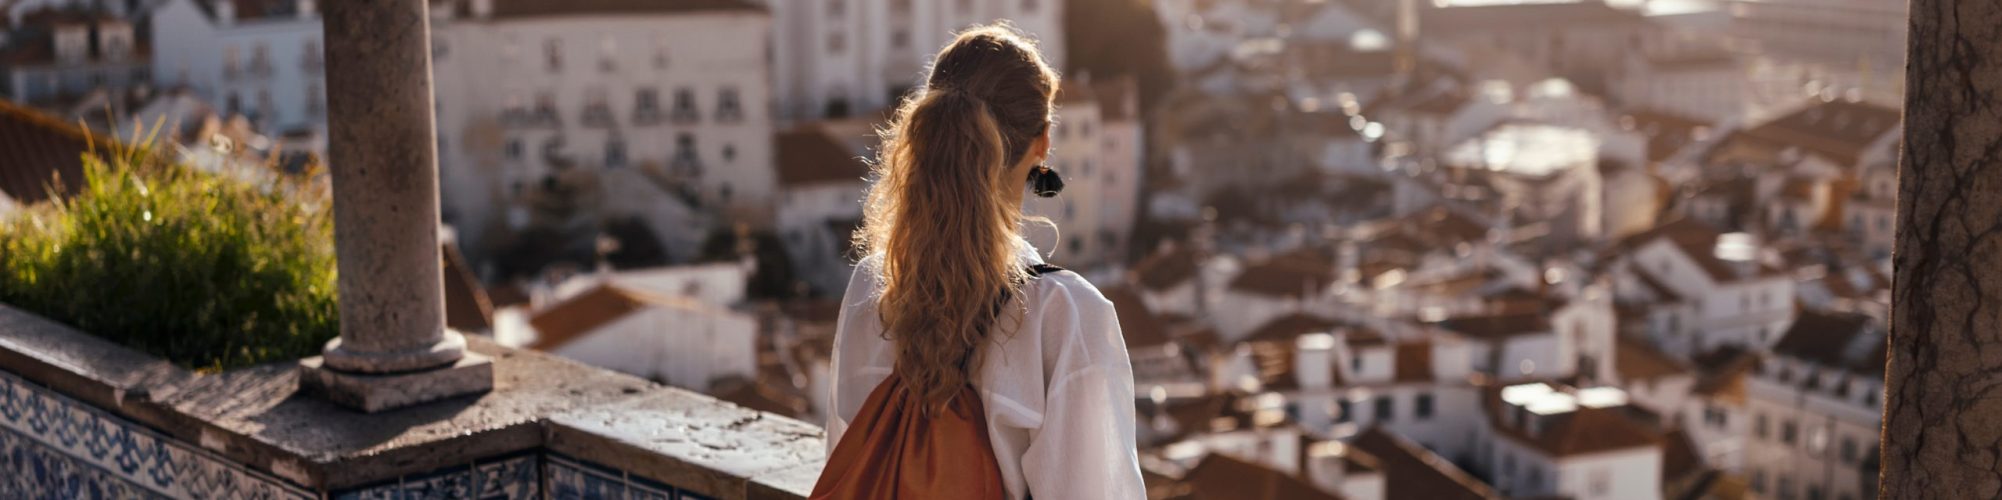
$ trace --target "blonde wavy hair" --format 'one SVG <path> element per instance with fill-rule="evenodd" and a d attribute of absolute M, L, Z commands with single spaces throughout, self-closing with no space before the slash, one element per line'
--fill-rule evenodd
<path fill-rule="evenodd" d="M 1018 293 L 1028 274 L 1015 252 L 1022 220 L 1021 189 L 1003 190 L 1004 185 L 1022 186 L 1026 179 L 1004 178 L 1023 159 L 1032 143 L 1050 127 L 1058 76 L 1044 62 L 1035 44 L 1007 25 L 986 25 L 964 31 L 935 57 L 926 84 L 903 100 L 890 124 L 879 131 L 882 141 L 855 246 L 866 253 L 880 254 L 878 308 L 887 338 L 897 347 L 897 369 L 909 388 L 929 406 L 941 405 L 968 383 L 1002 304 Z"/>

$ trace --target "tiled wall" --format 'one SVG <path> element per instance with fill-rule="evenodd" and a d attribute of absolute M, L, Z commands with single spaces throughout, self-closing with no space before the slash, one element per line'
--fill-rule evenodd
<path fill-rule="evenodd" d="M 536 452 L 448 466 L 417 476 L 400 478 L 353 490 L 329 493 L 314 491 L 224 459 L 216 454 L 64 396 L 0 370 L 0 499 L 417 499 L 603 499 L 708 500 L 701 496 L 622 471 L 552 453 Z"/>

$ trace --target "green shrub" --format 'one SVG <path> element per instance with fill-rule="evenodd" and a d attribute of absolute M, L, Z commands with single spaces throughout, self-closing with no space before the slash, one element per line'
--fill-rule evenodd
<path fill-rule="evenodd" d="M 298 181 L 251 181 L 242 176 L 212 174 L 153 160 L 144 152 L 126 151 L 107 159 L 92 155 L 85 160 L 86 180 L 80 192 L 65 200 L 30 207 L 0 222 L 0 301 L 195 369 L 217 370 L 313 355 L 339 332 L 330 216 L 325 190 Z"/>

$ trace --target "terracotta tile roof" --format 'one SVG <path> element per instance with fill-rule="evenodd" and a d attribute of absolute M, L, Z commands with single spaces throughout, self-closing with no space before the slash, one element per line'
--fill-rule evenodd
<path fill-rule="evenodd" d="M 1702 396 L 1732 401 L 1742 401 L 1745 396 L 1744 378 L 1760 363 L 1760 355 L 1737 346 L 1727 346 L 1697 355 L 1692 361 L 1701 374 L 1697 382 L 1691 393 Z"/>
<path fill-rule="evenodd" d="M 1464 316 L 1451 318 L 1440 323 L 1440 327 L 1465 335 L 1472 339 L 1492 342 L 1518 336 L 1553 333 L 1547 315 L 1539 313 L 1512 313 L 1507 314 Z"/>
<path fill-rule="evenodd" d="M 1736 56 L 1726 51 L 1718 50 L 1698 50 L 1696 51 L 1685 51 L 1669 54 L 1658 54 L 1650 56 L 1647 60 L 1650 66 L 1656 70 L 1675 71 L 1705 69 L 1735 69 L 1740 62 Z"/>
<path fill-rule="evenodd" d="M 83 156 L 91 150 L 90 140 L 82 129 L 0 98 L 0 195 L 23 204 L 37 203 L 47 199 L 52 187 L 58 196 L 76 193 L 83 182 Z"/>
<path fill-rule="evenodd" d="M 1542 419 L 1540 432 L 1533 435 L 1521 428 L 1505 424 L 1499 417 L 1499 411 L 1490 411 L 1491 424 L 1497 433 L 1539 450 L 1551 457 L 1557 458 L 1642 447 L 1656 447 L 1661 445 L 1661 435 L 1636 422 L 1619 408 L 1598 408 L 1582 407 L 1572 412 L 1536 417 Z M 1501 404 L 1496 396 L 1494 404 Z"/>
<path fill-rule="evenodd" d="M 1581 26 L 1597 28 L 1620 26 L 1647 26 L 1650 22 L 1639 12 L 1618 8 L 1596 1 L 1577 1 L 1571 2 L 1517 3 L 1489 3 L 1453 6 L 1442 6 L 1429 2 L 1422 3 L 1419 25 L 1429 33 L 1450 33 L 1459 35 L 1530 29 L 1550 30 L 1558 26 Z"/>
<path fill-rule="evenodd" d="M 1112 303 L 1128 350 L 1136 350 L 1164 345 L 1171 342 L 1164 324 L 1146 305 L 1138 293 L 1126 287 L 1108 287 L 1100 291 Z"/>
<path fill-rule="evenodd" d="M 1129 273 L 1132 280 L 1148 290 L 1165 290 L 1181 284 L 1196 277 L 1200 266 L 1200 257 L 1194 249 L 1183 246 L 1152 253 L 1136 264 Z"/>
<path fill-rule="evenodd" d="M 447 327 L 464 332 L 475 332 L 489 330 L 492 325 L 493 306 L 484 288 L 473 274 L 456 244 L 446 243 L 441 246 L 444 264 L 443 271 Z"/>
<path fill-rule="evenodd" d="M 1323 332 L 1329 332 L 1345 324 L 1334 320 L 1303 313 L 1294 313 L 1272 319 L 1254 330 L 1245 337 L 1245 342 L 1271 342 L 1291 345 L 1300 335 Z"/>
<path fill-rule="evenodd" d="M 1703 472 L 1705 467 L 1702 457 L 1688 434 L 1682 428 L 1667 432 L 1663 437 L 1662 482 L 1665 485 L 1693 474 Z"/>
<path fill-rule="evenodd" d="M 1689 369 L 1682 362 L 1663 352 L 1646 340 L 1616 334 L 1615 365 L 1622 383 L 1629 383 L 1642 380 L 1652 380 L 1666 377 L 1689 374 Z"/>
<path fill-rule="evenodd" d="M 1842 165 L 1854 165 L 1872 144 L 1899 126 L 1902 118 L 1899 110 L 1866 102 L 1853 102 L 1838 100 L 1811 105 L 1784 116 L 1734 134 L 1726 142 L 1743 142 L 1771 148 L 1795 148 L 1831 159 Z"/>
<path fill-rule="evenodd" d="M 500 308 L 518 305 L 529 305 L 531 301 L 527 291 L 515 283 L 503 283 L 487 288 L 486 293 L 489 298 L 489 303 L 495 308 Z"/>
<path fill-rule="evenodd" d="M 496 19 L 577 15 L 673 14 L 678 13 L 743 11 L 750 12 L 764 12 L 767 8 L 757 3 L 745 0 L 494 0 L 492 17 Z"/>
<path fill-rule="evenodd" d="M 1339 500 L 1340 496 L 1324 491 L 1303 479 L 1271 468 L 1212 452 L 1187 473 L 1182 481 L 1190 487 L 1190 494 L 1185 498 L 1197 500 Z"/>
<path fill-rule="evenodd" d="M 1701 120 L 1664 112 L 1648 110 L 1635 110 L 1623 115 L 1620 122 L 1623 128 L 1639 133 L 1648 138 L 1646 155 L 1649 162 L 1664 161 L 1696 140 L 1696 132 L 1700 129 L 1708 128 L 1709 124 Z"/>
<path fill-rule="evenodd" d="M 1331 259 L 1323 258 L 1308 250 L 1272 257 L 1248 266 L 1230 282 L 1230 289 L 1264 296 L 1290 298 L 1303 298 L 1317 295 L 1334 283 L 1336 273 Z"/>
<path fill-rule="evenodd" d="M 1700 267 L 1716 283 L 1733 283 L 1743 280 L 1784 275 L 1784 270 L 1762 262 L 1742 266 L 1724 260 L 1716 256 L 1716 245 L 1723 233 L 1706 223 L 1688 218 L 1680 218 L 1657 225 L 1645 231 L 1625 237 L 1616 245 L 1617 253 L 1626 253 L 1659 239 L 1667 239 Z"/>
<path fill-rule="evenodd" d="M 1795 358 L 1825 367 L 1856 371 L 1865 374 L 1883 373 L 1885 358 L 1885 336 L 1878 320 L 1862 314 L 1809 310 L 1801 311 L 1793 323 L 1772 348 L 1773 354 Z"/>
<path fill-rule="evenodd" d="M 1432 346 L 1429 341 L 1416 341 L 1397 344 L 1395 352 L 1394 381 L 1398 383 L 1420 383 L 1433 381 L 1435 377 L 1433 367 Z"/>
<path fill-rule="evenodd" d="M 1102 120 L 1109 122 L 1120 122 L 1136 120 L 1140 116 L 1138 97 L 1139 93 L 1136 79 L 1130 76 L 1123 76 L 1116 78 L 1097 80 L 1092 83 L 1092 91 L 1098 98 Z"/>
<path fill-rule="evenodd" d="M 775 162 L 779 184 L 783 187 L 795 188 L 828 183 L 852 182 L 860 185 L 869 173 L 869 165 L 863 161 L 860 153 L 852 150 L 827 131 L 814 125 L 803 125 L 789 130 L 777 133 L 774 140 L 776 158 Z"/>
<path fill-rule="evenodd" d="M 652 307 L 671 307 L 692 310 L 707 309 L 704 305 L 684 297 L 668 297 L 631 289 L 612 284 L 603 284 L 535 313 L 529 322 L 537 331 L 538 337 L 528 348 L 539 350 L 551 350 L 571 342 L 596 329 L 638 311 Z"/>
<path fill-rule="evenodd" d="M 1385 490 L 1384 498 L 1395 499 L 1457 500 L 1487 500 L 1504 498 L 1490 487 L 1445 459 L 1402 437 L 1378 427 L 1371 427 L 1350 440 L 1350 445 L 1376 457 L 1384 472 Z"/>

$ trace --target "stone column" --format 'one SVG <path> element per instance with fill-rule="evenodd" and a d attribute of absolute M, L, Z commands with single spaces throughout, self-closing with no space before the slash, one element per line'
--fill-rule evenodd
<path fill-rule="evenodd" d="M 438 236 L 439 204 L 427 2 L 423 0 L 339 0 L 322 6 L 329 124 L 329 165 L 332 178 L 341 326 L 340 337 L 327 345 L 323 356 L 302 361 L 304 383 L 338 403 L 372 412 L 491 389 L 491 361 L 466 351 L 463 335 L 445 329 L 441 256 Z"/>
<path fill-rule="evenodd" d="M 1997 498 L 2002 492 L 2002 390 L 2002 4 L 1992 0 L 1912 0 L 1910 4 L 1904 143 L 1899 171 L 1893 298 L 1882 437 L 1881 498 Z"/>

